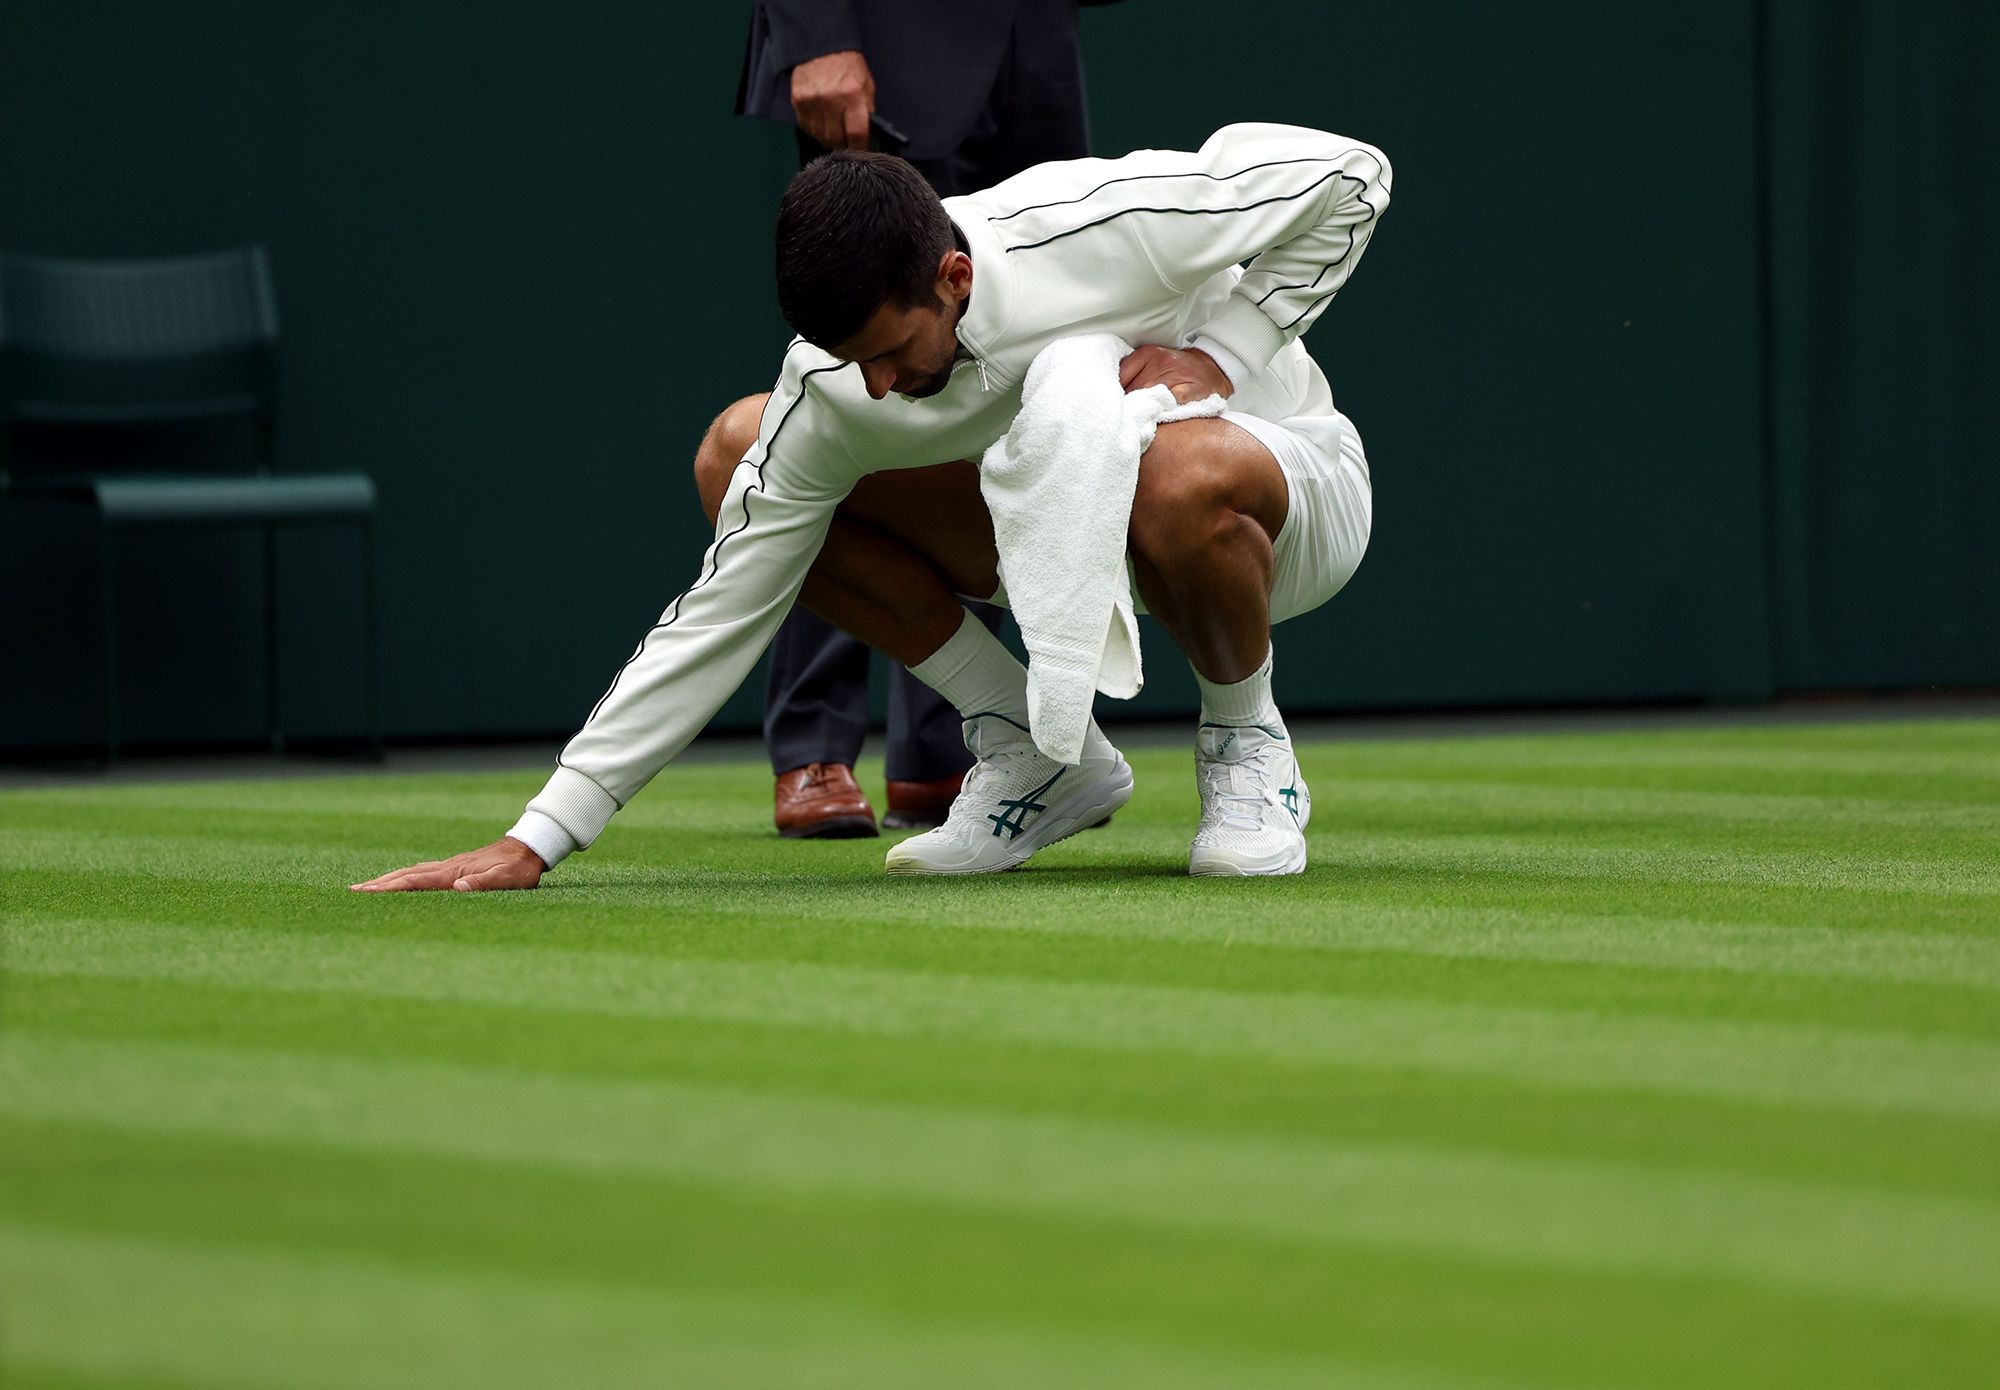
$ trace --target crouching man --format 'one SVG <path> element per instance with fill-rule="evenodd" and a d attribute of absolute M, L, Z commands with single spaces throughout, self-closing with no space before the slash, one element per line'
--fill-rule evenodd
<path fill-rule="evenodd" d="M 593 843 L 616 812 L 685 746 L 748 674 L 795 599 L 908 667 L 959 709 L 976 762 L 945 824 L 888 850 L 890 873 L 984 873 L 1016 867 L 1042 847 L 1113 813 L 1132 793 L 1130 766 L 1092 723 L 1075 766 L 1047 758 L 1030 739 L 1026 669 L 961 603 L 999 594 L 998 553 L 975 462 L 1021 412 L 1023 379 L 1039 352 L 1069 336 L 1109 333 L 1140 346 L 1119 367 L 1125 391 L 1164 384 L 1180 402 L 1227 397 L 1222 415 L 1163 424 L 1140 460 L 1127 541 L 1140 601 L 1171 633 L 1194 669 L 1203 699 L 1195 755 L 1203 811 L 1189 859 L 1193 874 L 1289 874 L 1304 871 L 1310 796 L 1271 692 L 1271 624 L 1324 604 L 1355 572 L 1371 531 L 1371 486 L 1360 438 L 1300 340 L 1349 279 L 1388 200 L 1392 173 L 1381 152 L 1357 140 L 1290 126 L 1226 126 L 1196 150 L 1042 164 L 977 195 L 940 201 L 913 168 L 892 156 L 841 152 L 816 161 L 795 176 L 780 207 L 776 241 L 779 306 L 796 333 L 773 391 L 734 403 L 713 422 L 695 458 L 696 484 L 716 531 L 697 578 L 645 634 L 514 829 L 487 848 L 385 874 L 359 890 L 530 888 L 566 856 Z"/>

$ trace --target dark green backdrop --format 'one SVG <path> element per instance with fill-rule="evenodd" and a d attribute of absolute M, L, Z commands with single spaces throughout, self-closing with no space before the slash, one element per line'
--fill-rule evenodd
<path fill-rule="evenodd" d="M 1298 1 L 1247 7 L 1220 38 L 1209 5 L 1132 0 L 1084 20 L 1098 152 L 1193 143 L 1232 119 L 1321 125 L 1380 143 L 1397 163 L 1397 199 L 1359 277 L 1310 340 L 1369 444 L 1378 495 L 1374 549 L 1350 590 L 1280 638 L 1279 692 L 1288 709 L 1765 697 L 1780 690 L 2000 683 L 2000 450 L 1993 441 L 1999 108 L 1984 68 L 2000 44 L 2000 7 L 1973 3 L 1515 4 L 1422 0 L 1386 7 Z M 769 384 L 784 337 L 767 283 L 769 217 L 791 159 L 788 135 L 729 115 L 745 20 L 737 5 L 502 7 L 21 0 L 0 10 L 0 247 L 53 254 L 142 255 L 260 241 L 272 247 L 284 333 L 281 469 L 368 469 L 381 485 L 386 725 L 402 738 L 551 733 L 573 728 L 654 614 L 693 574 L 704 539 L 686 470 L 698 434 L 721 403 Z M 126 589 L 127 730 L 138 741 L 254 736 L 261 711 L 253 550 L 222 538 L 135 547 Z M 6 603 L 0 743 L 88 739 L 96 712 L 93 579 L 69 531 L 0 506 Z M 353 697 L 354 598 L 338 544 L 321 539 L 287 549 L 289 701 L 307 726 L 335 727 Z M 1192 685 L 1155 632 L 1146 712 L 1187 707 Z M 754 720 L 754 688 L 722 718 Z"/>

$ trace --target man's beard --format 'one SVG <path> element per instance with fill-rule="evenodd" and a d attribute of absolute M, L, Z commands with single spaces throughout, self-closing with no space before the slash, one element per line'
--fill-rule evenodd
<path fill-rule="evenodd" d="M 949 366 L 946 369 L 926 377 L 910 388 L 899 390 L 897 394 L 907 399 L 922 399 L 934 396 L 944 390 L 949 383 L 951 376 Z"/>

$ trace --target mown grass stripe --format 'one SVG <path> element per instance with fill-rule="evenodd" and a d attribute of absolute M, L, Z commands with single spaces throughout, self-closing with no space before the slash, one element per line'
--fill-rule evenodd
<path fill-rule="evenodd" d="M 1812 892 L 1776 885 L 1601 884 L 1587 877 L 1544 878 L 1527 863 L 1473 875 L 1427 865 L 1419 855 L 1389 866 L 1227 886 L 1187 878 L 1175 850 L 1133 847 L 1142 837 L 1090 842 L 1093 857 L 989 879 L 917 883 L 882 875 L 876 841 L 831 841 L 773 871 L 777 847 L 744 837 L 652 834 L 566 862 L 537 895 L 484 895 L 468 902 L 443 895 L 364 900 L 329 887 L 329 876 L 351 878 L 382 859 L 321 849 L 325 867 L 301 874 L 262 873 L 275 859 L 265 847 L 244 845 L 216 855 L 230 876 L 186 874 L 177 891 L 164 891 L 157 868 L 106 855 L 95 867 L 50 867 L 4 874 L 6 902 L 15 919 L 76 917 L 79 912 L 182 923 L 324 921 L 359 929 L 423 922 L 445 931 L 455 924 L 520 922 L 533 917 L 575 927 L 581 919 L 615 934 L 661 940 L 661 925 L 726 915 L 761 917 L 766 925 L 814 927 L 870 921 L 969 926 L 1012 931 L 1062 930 L 1067 919 L 1170 932 L 1262 925 L 1296 931 L 1330 915 L 1427 913 L 1491 926 L 1518 917 L 1645 924 L 1686 919 L 1735 926 L 1860 932 L 1883 941 L 1954 936 L 1970 941 L 2000 941 L 2000 911 L 1987 899 L 1888 892 Z"/>
<path fill-rule="evenodd" d="M 1424 1370 L 1477 1381 L 1500 1376 L 1540 1390 L 1679 1390 L 1718 1383 L 1718 1366 L 1757 1390 L 1859 1390 L 1966 1382 L 1964 1369 L 2000 1364 L 2000 1321 L 1983 1310 L 1846 1299 L 1748 1285 L 1741 1280 L 1560 1270 L 1387 1248 L 1334 1245 L 1088 1218 L 1072 1212 L 986 1209 L 919 1198 L 733 1187 L 655 1174 L 606 1174 L 147 1132 L 0 1120 L 0 1157 L 16 1180 L 0 1186 L 0 1222 L 150 1241 L 341 1257 L 441 1272 L 494 1271 L 551 1284 L 658 1286 L 787 1303 L 840 1303 L 949 1327 L 1006 1325 L 1190 1347 L 1204 1362 L 1233 1355 L 1254 1366 L 1273 1356 Z"/>
<path fill-rule="evenodd" d="M 760 1094 L 674 1084 L 593 1080 L 438 1065 L 361 1063 L 322 1056 L 245 1055 L 217 1048 L 116 1044 L 21 1033 L 0 1044 L 0 1111 L 22 1118 L 609 1172 L 646 1172 L 804 1191 L 859 1191 L 1296 1239 L 1460 1253 L 1546 1266 L 1719 1275 L 1832 1294 L 2000 1309 L 2000 1210 L 1987 1204 L 1599 1164 L 1257 1139 L 1217 1139 L 1150 1127 Z"/>
<path fill-rule="evenodd" d="M 1178 1390 L 1227 1385 L 1257 1390 L 1333 1385 L 1363 1390 L 1429 1390 L 1498 1385 L 1321 1363 L 1211 1359 L 1187 1348 L 1020 1328 L 919 1324 L 828 1304 L 718 1297 L 678 1289 L 525 1280 L 492 1273 L 417 1271 L 361 1260 L 146 1242 L 17 1226 L 0 1228 L 0 1285 L 7 1289 L 10 1375 L 41 1369 L 113 1379 L 136 1374 L 181 1378 L 207 1385 L 266 1389 L 436 1390 L 441 1386 L 515 1387 L 684 1385 L 759 1390 L 953 1386 L 982 1387 L 1143 1385 Z"/>
<path fill-rule="evenodd" d="M 1338 806 L 1343 814 L 1378 806 L 1403 807 L 1420 816 L 1442 813 L 1454 820 L 1487 817 L 1527 817 L 1556 824 L 1649 825 L 1706 835 L 1722 828 L 1763 829 L 1778 825 L 1825 835 L 1902 829 L 1964 837 L 2000 832 L 2000 808 L 1988 801 L 1890 799 L 1796 793 L 1717 791 L 1639 786 L 1552 785 L 1540 780 L 1503 780 L 1458 776 L 1446 778 L 1368 777 L 1334 773 L 1330 781 L 1339 793 Z"/>
<path fill-rule="evenodd" d="M 1881 749 L 1843 748 L 1819 738 L 1809 747 L 1790 749 L 1771 746 L 1768 731 L 1740 730 L 1725 744 L 1698 737 L 1597 735 L 1581 734 L 1564 738 L 1488 739 L 1438 742 L 1418 755 L 1434 765 L 1449 763 L 1490 767 L 1523 766 L 1549 770 L 1662 770 L 1672 772 L 1718 770 L 1733 773 L 1790 773 L 1825 779 L 1848 777 L 1927 780 L 1940 790 L 1961 785 L 1974 796 L 1990 796 L 2000 780 L 2000 759 L 1981 747 L 1927 749 L 1902 746 Z M 1372 752 L 1394 758 L 1400 750 L 1388 745 L 1370 745 L 1356 759 L 1364 762 Z"/>
<path fill-rule="evenodd" d="M 1025 933 L 1141 941 L 1205 941 L 1353 954 L 1385 952 L 1451 959 L 1633 967 L 2000 989 L 2000 938 L 1868 929 L 1765 925 L 1693 918 L 1530 911 L 1476 906 L 1419 908 L 1365 901 L 1321 903 L 1309 914 L 1167 921 L 1152 912 L 1099 913 L 1073 918 L 1040 917 L 1012 925 Z"/>
<path fill-rule="evenodd" d="M 817 918 L 802 904 L 803 919 L 837 922 L 900 921 L 968 931 L 1174 944 L 1227 943 L 1235 946 L 1349 954 L 1387 953 L 1464 960 L 1650 968 L 1810 979 L 1845 979 L 2000 991 L 2000 936 L 1761 924 L 1696 918 L 1533 911 L 1496 907 L 1413 907 L 1369 901 L 1322 901 L 1309 913 L 1235 913 L 1219 911 L 1202 918 L 1165 917 L 1149 906 L 1109 903 L 1088 913 L 1043 913 L 974 928 L 939 919 L 936 907 L 918 896 L 871 902 L 865 917 L 845 897 L 820 902 Z M 22 919 L 0 936 L 0 967 L 10 940 L 20 943 L 30 961 L 37 936 L 80 943 L 110 929 L 121 933 L 174 928 L 172 921 L 133 916 L 116 920 L 40 916 Z M 769 927 L 769 896 L 717 888 L 701 897 L 704 915 L 754 919 L 746 925 Z"/>
<path fill-rule="evenodd" d="M 719 961 L 424 942 L 342 941 L 312 934 L 153 927 L 96 933 L 28 926 L 10 931 L 8 967 L 17 972 L 170 979 L 293 991 L 505 1004 L 514 1008 L 715 1020 L 908 1036 L 965 1036 L 1124 1052 L 1239 1056 L 1355 1067 L 1416 1068 L 1561 1086 L 1731 1097 L 1772 1104 L 1899 1110 L 1978 1119 L 2000 1118 L 2000 1044 L 1761 1024 L 1324 995 L 1280 995 L 1173 987 L 1029 980 L 766 961 Z"/>
<path fill-rule="evenodd" d="M 1560 1088 L 1486 1077 L 1293 1063 L 1277 1066 L 1257 1057 L 1092 1051 L 966 1036 L 926 1037 L 674 1018 L 523 1010 L 501 1005 L 296 993 L 152 980 L 16 976 L 0 1007 L 14 1030 L 132 1043 L 159 1042 L 393 1061 L 420 1061 L 607 1079 L 671 1080 L 697 1085 L 1048 1116 L 1080 1114 L 1104 1121 L 1203 1133 L 1542 1156 L 2000 1201 L 1991 1155 L 2000 1147 L 2000 1125 L 1912 1113 L 1785 1107 L 1713 1097 L 1635 1097 L 1627 1092 Z"/>
<path fill-rule="evenodd" d="M 2000 866 L 1992 862 L 1939 862 L 1921 851 L 1905 855 L 1734 847 L 1693 848 L 1668 836 L 1649 846 L 1570 845 L 1522 835 L 1395 833 L 1344 833 L 1316 846 L 1315 864 L 1334 870 L 1421 864 L 1427 873 L 1513 873 L 1529 866 L 1535 875 L 1599 880 L 1612 887 L 1715 885 L 1768 885 L 1827 892 L 1845 890 L 1991 899 L 2000 910 Z"/>
<path fill-rule="evenodd" d="M 1784 887 L 1826 894 L 1843 892 L 1989 901 L 2000 914 L 2000 866 L 1975 859 L 1941 859 L 1919 849 L 1900 855 L 1843 850 L 1758 848 L 1742 844 L 1693 847 L 1660 835 L 1653 844 L 1564 844 L 1552 838 L 1488 833 L 1376 833 L 1345 826 L 1338 831 L 1314 822 L 1312 873 L 1329 880 L 1355 872 L 1418 869 L 1431 877 L 1509 876 L 1529 871 L 1542 878 L 1591 879 L 1621 890 L 1662 889 L 1685 891 L 1698 885 Z M 218 826 L 189 825 L 182 834 L 126 833 L 111 829 L 14 829 L 0 843 L 0 869 L 135 872 L 176 880 L 285 882 L 337 891 L 371 864 L 410 857 L 417 850 L 385 838 L 371 845 L 290 838 L 301 830 L 246 829 L 239 843 Z M 1149 838 L 1146 848 L 1120 867 L 1127 872 L 1183 859 L 1185 850 Z M 1054 853 L 1022 872 L 1041 876 L 1050 866 L 1088 863 L 1083 855 Z M 796 878 L 815 877 L 815 859 L 794 859 Z M 256 867 L 245 864 L 245 846 L 255 846 Z"/>

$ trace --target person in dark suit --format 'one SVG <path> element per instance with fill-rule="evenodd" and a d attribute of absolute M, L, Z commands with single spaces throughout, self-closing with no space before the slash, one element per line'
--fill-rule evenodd
<path fill-rule="evenodd" d="M 737 111 L 795 125 L 802 164 L 831 149 L 884 148 L 908 158 L 943 197 L 962 195 L 990 186 L 1038 163 L 1086 156 L 1089 140 L 1078 36 L 1078 0 L 987 0 L 975 5 L 929 0 L 755 0 Z M 775 775 L 774 820 L 786 837 L 839 837 L 876 834 L 875 812 L 851 773 L 866 731 L 869 652 L 861 643 L 798 606 L 771 647 L 764 732 Z M 899 666 L 891 668 L 885 826 L 923 827 L 941 823 L 972 759 L 963 745 L 959 715 L 950 704 Z M 1000 610 L 979 604 L 980 617 L 997 631 Z"/>

